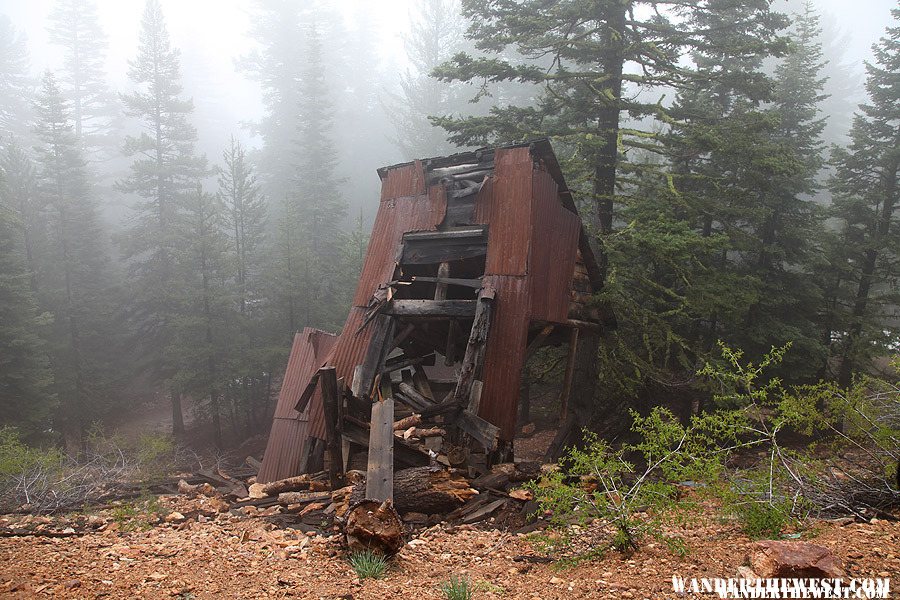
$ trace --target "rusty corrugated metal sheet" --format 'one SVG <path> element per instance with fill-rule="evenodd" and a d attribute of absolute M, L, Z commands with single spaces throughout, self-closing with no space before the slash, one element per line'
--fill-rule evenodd
<path fill-rule="evenodd" d="M 416 196 L 425 194 L 425 175 L 423 166 L 421 161 L 417 161 L 397 166 L 386 171 L 382 181 L 381 200 L 393 199 L 408 196 Z"/>
<path fill-rule="evenodd" d="M 321 396 L 318 389 L 303 413 L 298 413 L 294 408 L 301 394 L 311 377 L 324 362 L 327 355 L 336 341 L 337 336 L 317 329 L 306 328 L 295 335 L 276 406 L 275 415 L 258 477 L 260 482 L 270 481 L 299 474 L 300 451 L 307 437 L 308 428 L 307 423 L 313 405 L 318 404 L 321 412 Z"/>
<path fill-rule="evenodd" d="M 388 199 L 381 202 L 373 227 L 367 252 L 354 299 L 354 306 L 366 306 L 372 294 L 378 285 L 391 280 L 395 263 L 398 257 L 403 234 L 410 231 L 435 230 L 444 217 L 447 203 L 438 201 L 442 197 L 435 194 L 421 194 L 416 196 L 406 196 Z M 386 182 L 390 178 L 393 171 L 388 171 Z"/>
<path fill-rule="evenodd" d="M 495 302 L 482 371 L 483 387 L 478 415 L 501 428 L 501 440 L 512 440 L 515 435 L 521 374 L 527 342 L 529 319 L 528 279 L 524 277 L 493 275 L 485 278 L 496 290 Z"/>
<path fill-rule="evenodd" d="M 495 157 L 495 167 L 489 209 L 477 210 L 478 216 L 486 217 L 489 225 L 489 235 L 486 268 L 485 274 L 513 275 L 522 276 L 528 272 L 528 265 L 532 212 L 532 161 L 528 146 L 497 150 Z"/>
<path fill-rule="evenodd" d="M 264 456 L 257 478 L 258 483 L 266 483 L 300 474 L 300 463 L 303 445 L 308 437 L 307 432 L 308 426 L 307 421 L 289 418 L 274 418 L 270 432 Z"/>
<path fill-rule="evenodd" d="M 534 219 L 531 238 L 531 255 L 529 261 L 530 299 L 530 317 L 534 320 L 565 323 L 568 319 L 570 295 L 581 228 L 580 217 L 561 206 L 557 184 L 547 172 L 535 169 L 533 176 L 533 209 Z"/>
<path fill-rule="evenodd" d="M 352 384 L 352 378 L 355 367 L 363 362 L 368 347 L 371 334 L 371 325 L 356 334 L 365 317 L 365 309 L 360 307 L 352 307 L 349 312 L 348 317 L 341 334 L 325 359 L 325 363 L 336 368 L 337 378 L 343 378 L 348 389 Z M 322 408 L 321 395 L 317 393 L 317 397 L 312 398 L 315 403 L 310 405 L 310 436 L 320 439 L 325 439 L 324 414 Z"/>

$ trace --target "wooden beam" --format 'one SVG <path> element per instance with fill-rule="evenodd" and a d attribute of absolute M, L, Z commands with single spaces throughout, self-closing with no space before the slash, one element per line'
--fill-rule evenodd
<path fill-rule="evenodd" d="M 431 388 L 430 383 L 423 368 L 413 368 L 413 385 L 418 392 L 430 400 L 433 404 L 435 400 L 435 395 Z"/>
<path fill-rule="evenodd" d="M 456 340 L 459 333 L 459 322 L 455 319 L 451 319 L 449 323 L 445 354 L 445 366 L 451 366 L 455 364 L 456 360 Z"/>
<path fill-rule="evenodd" d="M 429 354 L 417 357 L 408 357 L 402 356 L 395 360 L 387 361 L 384 365 L 381 370 L 382 373 L 388 373 L 409 367 L 418 365 L 434 357 L 434 352 L 429 353 Z"/>
<path fill-rule="evenodd" d="M 470 300 L 434 300 L 404 299 L 391 301 L 386 307 L 384 314 L 400 317 L 450 317 L 469 318 L 473 317 L 476 311 L 476 301 Z"/>
<path fill-rule="evenodd" d="M 486 287 L 480 291 L 472 327 L 455 389 L 452 397 L 461 408 L 469 404 L 473 383 L 483 361 L 491 318 L 491 310 L 495 294 L 494 288 Z"/>
<path fill-rule="evenodd" d="M 583 329 L 599 333 L 603 331 L 603 326 L 600 324 L 587 321 L 572 319 L 568 319 L 566 323 L 569 327 L 579 329 Z"/>
<path fill-rule="evenodd" d="M 394 456 L 397 464 L 412 467 L 429 465 L 429 456 L 401 438 L 394 436 L 393 445 Z M 371 430 L 368 423 L 362 423 L 352 417 L 345 415 L 343 425 L 343 436 L 345 440 L 362 448 L 368 448 Z"/>
<path fill-rule="evenodd" d="M 411 398 L 418 405 L 424 408 L 433 405 L 433 402 L 416 391 L 416 390 L 413 386 L 406 383 L 400 383 L 398 386 L 399 390 L 406 396 Z"/>
<path fill-rule="evenodd" d="M 566 368 L 563 383 L 563 387 L 560 395 L 561 417 L 560 423 L 565 421 L 568 411 L 568 403 L 572 389 L 579 334 L 579 329 L 572 327 L 570 335 L 569 345 Z"/>
<path fill-rule="evenodd" d="M 454 278 L 437 276 L 439 277 L 414 276 L 412 279 L 413 282 L 424 282 L 459 286 L 477 289 L 481 288 L 483 284 L 481 279 Z"/>
<path fill-rule="evenodd" d="M 450 269 L 450 263 L 445 261 L 439 264 L 435 288 L 434 300 L 446 300 L 447 294 L 447 283 L 444 281 L 449 277 Z"/>
<path fill-rule="evenodd" d="M 443 231 L 434 231 L 412 232 L 406 233 L 402 236 L 404 241 L 439 241 L 454 240 L 470 238 L 486 238 L 487 232 L 487 226 L 481 226 Z"/>
<path fill-rule="evenodd" d="M 301 394 L 300 398 L 295 406 L 295 410 L 301 413 L 305 410 L 316 388 L 319 376 L 318 372 L 313 375 Z"/>
<path fill-rule="evenodd" d="M 366 485 L 366 499 L 381 502 L 393 499 L 393 442 L 394 404 L 391 381 L 388 377 L 382 377 L 380 384 L 380 398 L 373 403 L 368 452 L 368 459 Z"/>
<path fill-rule="evenodd" d="M 381 371 L 392 343 L 395 325 L 395 320 L 389 316 L 380 313 L 375 319 L 374 326 L 365 358 L 361 368 L 358 373 L 359 381 L 353 380 L 357 395 L 361 397 L 369 397 L 377 375 Z"/>
<path fill-rule="evenodd" d="M 456 420 L 456 424 L 467 434 L 477 441 L 489 452 L 496 450 L 500 432 L 499 428 L 478 416 L 469 410 L 462 410 Z"/>
<path fill-rule="evenodd" d="M 540 347 L 542 347 L 543 343 L 552 332 L 554 328 L 554 324 L 549 324 L 542 329 L 531 343 L 526 349 L 525 355 L 523 363 L 528 361 Z"/>
<path fill-rule="evenodd" d="M 343 487 L 344 479 L 340 429 L 341 429 L 340 400 L 335 367 L 322 367 L 318 372 L 321 384 L 327 452 L 329 453 L 329 479 L 333 490 Z"/>

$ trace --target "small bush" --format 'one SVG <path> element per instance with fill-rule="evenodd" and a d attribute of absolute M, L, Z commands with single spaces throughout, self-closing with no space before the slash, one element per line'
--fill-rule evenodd
<path fill-rule="evenodd" d="M 778 537 L 792 520 L 789 513 L 782 507 L 765 502 L 750 502 L 739 506 L 733 509 L 741 521 L 743 531 L 752 539 L 769 539 Z"/>
<path fill-rule="evenodd" d="M 386 571 L 388 565 L 385 557 L 370 550 L 352 552 L 349 559 L 352 568 L 360 579 L 364 579 L 368 578 L 379 579 L 383 577 Z"/>
<path fill-rule="evenodd" d="M 470 580 L 467 576 L 458 577 L 452 574 L 449 579 L 440 585 L 440 589 L 447 600 L 471 600 L 474 595 L 474 589 Z"/>

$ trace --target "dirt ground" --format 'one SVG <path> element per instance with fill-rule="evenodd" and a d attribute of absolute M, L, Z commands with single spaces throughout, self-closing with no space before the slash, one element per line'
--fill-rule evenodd
<path fill-rule="evenodd" d="M 127 531 L 129 523 L 107 511 L 83 518 L 72 526 L 90 532 L 61 538 L 28 536 L 0 538 L 0 596 L 7 598 L 320 598 L 324 599 L 443 598 L 438 586 L 452 575 L 467 576 L 476 586 L 475 598 L 535 598 L 546 599 L 601 598 L 672 598 L 672 574 L 688 577 L 734 577 L 745 562 L 751 542 L 736 526 L 709 512 L 677 531 L 687 541 L 688 553 L 683 557 L 674 556 L 665 546 L 650 542 L 630 557 L 614 553 L 567 568 L 544 562 L 533 541 L 521 535 L 490 529 L 490 524 L 453 527 L 444 523 L 412 533 L 406 546 L 393 561 L 385 579 L 360 581 L 352 571 L 338 537 L 311 536 L 297 530 L 279 528 L 261 518 L 227 513 L 202 512 L 204 500 L 164 497 L 159 502 L 161 511 L 182 510 L 187 519 L 179 523 L 160 523 L 141 531 Z M 893 577 L 895 587 L 900 581 L 900 523 L 876 519 L 873 523 L 815 522 L 804 534 L 804 538 L 828 547 L 842 560 L 849 577 Z M 23 517 L 0 517 L 0 525 L 10 529 Z M 67 524 L 58 520 L 51 525 L 57 529 Z"/>

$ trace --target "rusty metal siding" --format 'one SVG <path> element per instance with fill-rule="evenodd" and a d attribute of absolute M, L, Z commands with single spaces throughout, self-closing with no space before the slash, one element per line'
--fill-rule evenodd
<path fill-rule="evenodd" d="M 303 445 L 307 439 L 307 421 L 290 418 L 276 418 L 273 421 L 262 463 L 257 478 L 258 483 L 266 483 L 300 474 L 300 463 Z"/>
<path fill-rule="evenodd" d="M 528 146 L 499 150 L 495 154 L 495 168 L 489 210 L 486 215 L 484 209 L 475 211 L 481 215 L 488 217 L 489 229 L 488 250 L 486 264 L 486 274 L 511 275 L 521 276 L 527 274 L 532 215 L 532 175 L 533 163 Z"/>
<path fill-rule="evenodd" d="M 300 414 L 295 409 L 296 403 L 312 376 L 324 362 L 327 355 L 337 340 L 337 336 L 323 331 L 311 328 L 305 328 L 295 335 L 279 395 L 272 426 L 258 477 L 261 482 L 274 480 L 299 474 L 299 464 L 301 451 L 309 433 L 308 421 L 317 415 L 313 407 L 318 406 L 321 413 L 321 395 L 317 388 L 308 407 Z"/>
<path fill-rule="evenodd" d="M 514 438 L 516 427 L 520 381 L 528 335 L 529 287 L 527 278 L 495 275 L 484 278 L 497 290 L 482 372 L 483 387 L 478 415 L 501 428 L 501 439 L 508 441 Z"/>
<path fill-rule="evenodd" d="M 530 298 L 531 304 L 530 316 L 532 320 L 562 323 L 567 322 L 570 300 L 570 294 L 582 222 L 577 215 L 564 208 L 560 202 L 557 184 L 547 172 L 535 169 L 533 176 L 533 209 L 534 219 L 531 238 L 531 255 L 529 261 Z"/>
<path fill-rule="evenodd" d="M 410 231 L 435 230 L 444 217 L 447 203 L 443 200 L 443 194 L 430 193 L 416 196 L 404 196 L 396 198 L 390 198 L 381 202 L 371 234 L 366 256 L 353 302 L 354 306 L 366 306 L 372 294 L 379 284 L 389 281 L 393 275 L 395 263 L 398 258 L 403 234 Z M 392 171 L 388 171 L 386 181 L 390 179 Z"/>
<path fill-rule="evenodd" d="M 425 194 L 425 172 L 421 161 L 417 160 L 412 163 L 401 165 L 388 169 L 382 179 L 381 201 L 406 196 L 416 196 Z"/>
<path fill-rule="evenodd" d="M 335 367 L 337 377 L 344 379 L 345 385 L 349 388 L 352 384 L 352 378 L 355 367 L 364 360 L 371 335 L 371 325 L 356 334 L 365 317 L 365 309 L 358 307 L 352 307 L 341 334 L 323 363 Z M 320 439 L 325 439 L 324 415 L 321 396 L 318 388 L 316 394 L 311 401 L 309 420 L 309 436 Z"/>

